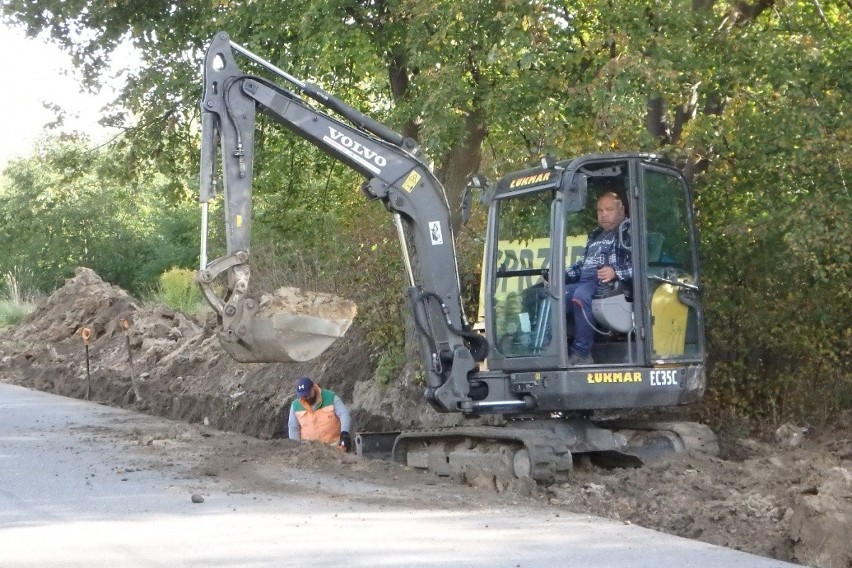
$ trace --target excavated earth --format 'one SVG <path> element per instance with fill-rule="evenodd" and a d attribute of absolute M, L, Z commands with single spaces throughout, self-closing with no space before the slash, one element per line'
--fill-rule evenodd
<path fill-rule="evenodd" d="M 400 384 L 386 385 L 374 378 L 375 366 L 357 319 L 346 335 L 316 360 L 307 363 L 265 364 L 236 363 L 225 354 L 216 337 L 215 318 L 195 319 L 161 306 L 143 304 L 87 269 L 81 269 L 17 326 L 0 332 L 0 381 L 180 420 L 192 425 L 249 435 L 254 441 L 238 453 L 224 449 L 211 457 L 205 471 L 219 471 L 284 460 L 296 467 L 343 470 L 353 477 L 386 480 L 389 485 L 427 483 L 429 475 L 411 476 L 403 466 L 280 441 L 295 378 L 306 374 L 341 395 L 351 408 L 356 431 L 370 432 L 451 425 L 461 420 L 456 416 L 438 415 L 421 399 L 422 389 L 401 378 Z M 607 517 L 686 537 L 792 562 L 827 568 L 852 568 L 852 415 L 847 414 L 831 426 L 786 425 L 765 433 L 719 420 L 715 425 L 722 450 L 719 458 L 696 454 L 682 455 L 634 469 L 602 469 L 580 461 L 569 483 L 547 486 L 519 483 L 506 486 L 489 479 L 461 479 L 485 494 L 510 493 L 512 500 L 560 510 Z"/>

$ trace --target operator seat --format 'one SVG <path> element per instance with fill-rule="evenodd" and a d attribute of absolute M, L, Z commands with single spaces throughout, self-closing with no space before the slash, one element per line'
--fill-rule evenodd
<path fill-rule="evenodd" d="M 632 364 L 635 356 L 633 344 L 635 329 L 631 284 L 621 281 L 617 281 L 612 284 L 599 287 L 592 301 L 592 314 L 596 322 L 602 329 L 597 331 L 610 336 L 617 334 L 627 338 L 625 343 L 620 337 L 614 341 L 595 341 L 593 348 L 593 356 L 597 362 L 624 362 Z"/>
<path fill-rule="evenodd" d="M 611 285 L 600 286 L 592 300 L 592 312 L 597 322 L 603 326 L 613 331 L 628 334 L 634 329 L 632 291 L 629 285 L 625 285 L 624 281 L 618 280 Z"/>
<path fill-rule="evenodd" d="M 592 301 L 592 311 L 597 322 L 609 329 L 616 332 L 628 334 L 634 330 L 633 316 L 632 285 L 619 280 L 610 285 L 599 287 Z M 658 262 L 661 258 L 664 235 L 658 232 L 648 231 L 647 236 L 647 247 L 649 262 Z"/>

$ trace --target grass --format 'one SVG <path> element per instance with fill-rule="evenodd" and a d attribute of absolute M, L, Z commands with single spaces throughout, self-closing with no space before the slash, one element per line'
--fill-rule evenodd
<path fill-rule="evenodd" d="M 7 300 L 0 300 L 0 329 L 4 329 L 8 327 L 16 325 L 28 314 L 35 310 L 35 304 L 28 302 L 14 302 Z"/>
<path fill-rule="evenodd" d="M 21 270 L 7 271 L 3 278 L 5 286 L 5 296 L 0 301 L 0 329 L 4 329 L 11 326 L 16 325 L 28 314 L 32 312 L 36 309 L 36 305 L 32 298 L 32 294 L 22 291 L 21 283 L 22 277 L 27 276 Z"/>

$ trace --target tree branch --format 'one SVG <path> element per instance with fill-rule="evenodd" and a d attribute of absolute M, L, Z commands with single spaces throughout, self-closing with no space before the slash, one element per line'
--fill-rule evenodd
<path fill-rule="evenodd" d="M 774 6 L 776 0 L 757 0 L 753 3 L 748 3 L 744 1 L 736 2 L 735 5 L 737 13 L 734 21 L 735 25 L 744 25 L 755 19 L 768 9 Z"/>

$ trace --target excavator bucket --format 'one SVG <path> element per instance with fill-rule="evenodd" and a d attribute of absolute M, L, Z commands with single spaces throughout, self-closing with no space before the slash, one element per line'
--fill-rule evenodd
<path fill-rule="evenodd" d="M 264 295 L 259 304 L 251 300 L 245 300 L 235 318 L 225 324 L 225 330 L 219 334 L 221 345 L 236 360 L 242 362 L 300 362 L 310 360 L 320 355 L 348 330 L 357 312 L 357 304 L 333 295 L 303 291 L 297 288 L 285 287 L 270 295 Z"/>

